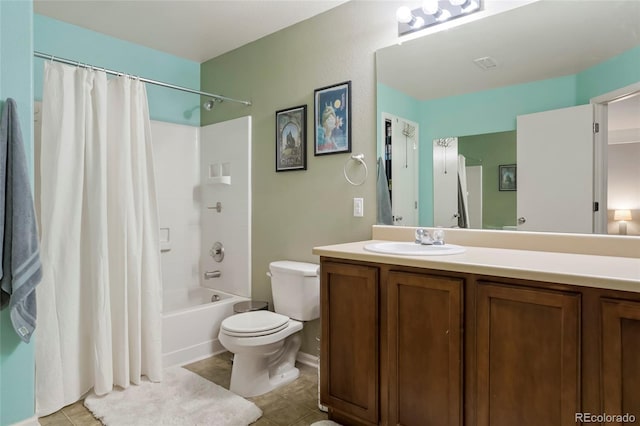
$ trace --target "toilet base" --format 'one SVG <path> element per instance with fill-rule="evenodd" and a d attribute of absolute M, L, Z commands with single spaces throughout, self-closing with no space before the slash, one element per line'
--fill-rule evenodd
<path fill-rule="evenodd" d="M 295 358 L 301 344 L 301 337 L 299 332 L 287 337 L 283 343 L 275 344 L 274 350 L 270 353 L 261 355 L 254 353 L 234 353 L 230 391 L 244 397 L 252 397 L 261 395 L 296 380 L 299 376 L 299 370 L 295 366 Z"/>

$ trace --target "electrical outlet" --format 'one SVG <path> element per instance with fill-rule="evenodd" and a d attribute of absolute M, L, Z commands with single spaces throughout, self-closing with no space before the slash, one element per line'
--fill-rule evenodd
<path fill-rule="evenodd" d="M 364 213 L 363 198 L 354 198 L 353 201 L 353 216 L 356 217 L 363 217 Z"/>

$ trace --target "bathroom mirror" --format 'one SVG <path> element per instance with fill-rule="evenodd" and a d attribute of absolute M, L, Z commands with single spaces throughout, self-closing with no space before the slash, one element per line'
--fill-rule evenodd
<path fill-rule="evenodd" d="M 418 226 L 432 226 L 439 197 L 435 194 L 434 171 L 439 157 L 437 140 L 451 138 L 461 140 L 498 138 L 516 140 L 518 116 L 585 105 L 602 96 L 622 97 L 624 89 L 640 92 L 640 2 L 636 1 L 538 1 L 495 15 L 379 50 L 376 54 L 378 117 L 378 156 L 385 156 L 385 114 L 419 124 L 420 133 L 416 151 Z M 494 185 L 492 200 L 485 200 L 484 205 L 500 208 L 504 217 L 506 205 L 526 196 L 529 188 L 540 190 L 539 179 L 521 180 L 521 170 L 535 170 L 540 173 L 550 172 L 546 159 L 525 166 L 526 158 L 497 160 L 490 150 L 485 155 L 474 149 L 466 163 L 483 166 L 483 186 Z M 624 124 L 601 123 L 605 136 L 598 135 L 601 144 L 613 139 L 623 143 L 640 142 L 640 95 L 610 103 L 614 98 L 601 100 L 603 109 L 596 109 L 597 117 L 624 117 Z M 600 207 L 599 218 L 593 218 L 596 232 L 607 233 L 607 214 L 613 220 L 613 209 L 620 208 L 610 202 L 607 210 L 607 148 L 602 148 L 591 160 L 597 164 L 590 172 L 601 178 L 556 185 L 567 195 L 583 187 L 592 188 Z M 517 165 L 518 182 L 517 191 L 499 190 L 499 166 Z M 519 213 L 512 213 L 495 223 L 483 223 L 483 228 L 500 229 L 521 229 L 517 222 Z M 632 211 L 640 209 L 640 189 L 634 188 L 626 201 Z M 571 159 L 563 163 L 560 177 L 573 175 L 576 161 Z M 552 227 L 530 230 L 557 232 L 586 232 Z M 542 151 L 551 158 L 560 150 Z M 393 178 L 393 191 L 399 190 L 399 183 Z M 627 134 L 626 140 L 617 140 L 617 135 Z"/>

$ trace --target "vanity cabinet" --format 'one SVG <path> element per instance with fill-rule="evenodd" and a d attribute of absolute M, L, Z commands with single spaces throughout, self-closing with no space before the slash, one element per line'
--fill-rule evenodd
<path fill-rule="evenodd" d="M 550 425 L 567 426 L 576 424 L 575 413 L 580 412 L 580 295 L 573 293 L 504 285 L 480 281 L 477 287 L 476 361 L 477 365 L 477 426 L 502 425 L 514 425 L 527 426 Z"/>
<path fill-rule="evenodd" d="M 325 257 L 321 257 L 321 400 L 329 409 L 329 418 L 344 425 L 463 426 L 560 426 L 580 424 L 579 413 L 640 416 L 640 293 L 636 293 L 537 281 Z"/>
<path fill-rule="evenodd" d="M 640 302 L 602 298 L 601 302 L 602 328 L 602 367 L 603 391 L 603 412 L 614 414 L 623 414 L 628 413 L 635 416 L 636 420 L 640 419 Z"/>
<path fill-rule="evenodd" d="M 322 320 L 320 369 L 321 379 L 321 403 L 338 412 L 341 423 L 378 424 L 379 418 L 379 362 L 378 273 L 378 268 L 369 266 L 344 264 L 323 260 L 321 268 L 321 316 Z"/>
<path fill-rule="evenodd" d="M 388 407 L 389 424 L 412 426 L 431 425 L 452 426 L 461 424 L 462 394 L 462 329 L 463 325 L 462 304 L 463 279 L 444 277 L 432 275 L 391 271 L 387 278 L 387 328 L 386 333 L 389 362 L 388 373 L 389 390 Z"/>

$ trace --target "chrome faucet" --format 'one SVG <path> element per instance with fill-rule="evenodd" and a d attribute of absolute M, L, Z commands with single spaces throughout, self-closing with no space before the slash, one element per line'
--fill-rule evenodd
<path fill-rule="evenodd" d="M 423 228 L 417 228 L 415 232 L 415 243 L 425 245 L 444 245 L 444 231 L 441 229 L 435 229 L 432 233 L 427 230 Z"/>

